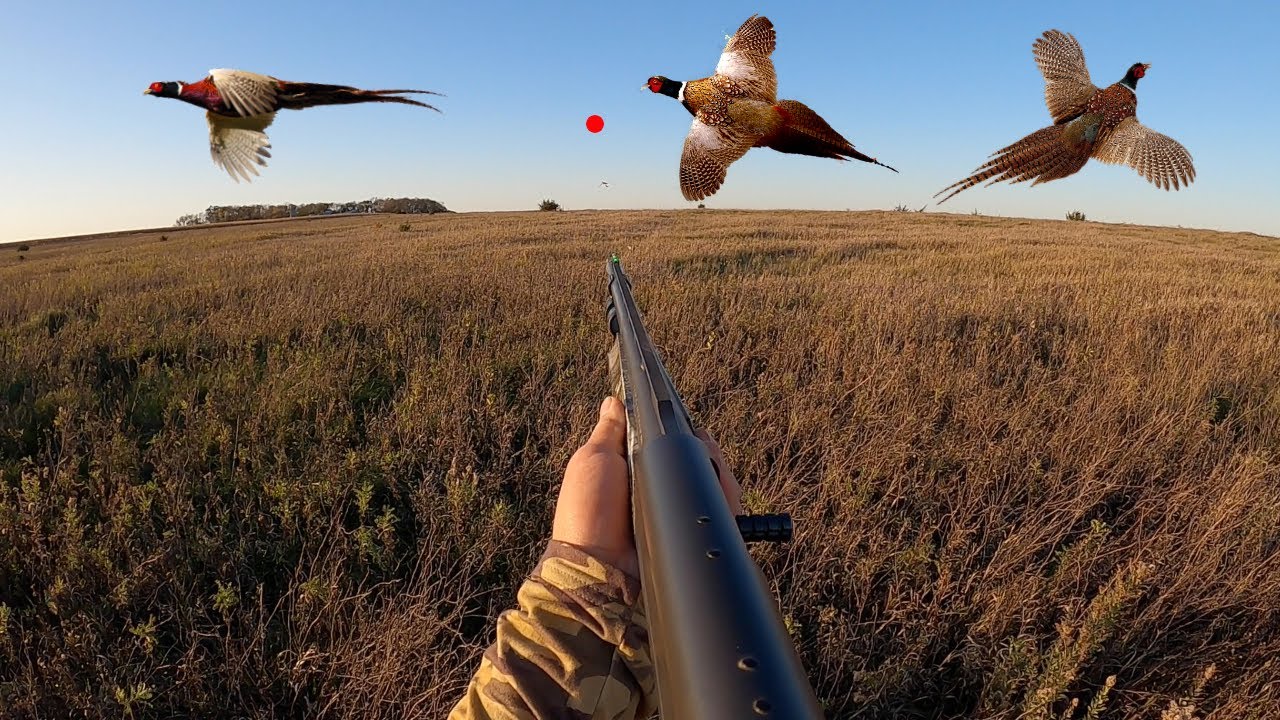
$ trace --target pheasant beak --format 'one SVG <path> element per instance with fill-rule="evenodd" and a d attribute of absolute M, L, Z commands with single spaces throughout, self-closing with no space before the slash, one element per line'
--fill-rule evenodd
<path fill-rule="evenodd" d="M 1153 64 L 1148 63 L 1144 63 L 1143 65 L 1144 71 L 1149 70 L 1152 65 Z"/>
<path fill-rule="evenodd" d="M 153 94 L 151 89 L 149 88 L 148 88 L 143 91 L 144 96 L 145 95 L 149 95 Z"/>

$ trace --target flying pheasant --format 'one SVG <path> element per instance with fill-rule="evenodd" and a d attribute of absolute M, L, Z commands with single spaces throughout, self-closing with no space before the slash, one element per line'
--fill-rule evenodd
<path fill-rule="evenodd" d="M 725 180 L 728 167 L 753 147 L 768 147 L 780 152 L 843 160 L 856 159 L 896 170 L 860 152 L 813 110 L 795 100 L 776 100 L 777 80 L 770 56 L 776 45 L 776 34 L 772 23 L 765 17 L 755 15 L 747 19 L 728 41 L 713 76 L 681 83 L 659 75 L 649 78 L 646 85 L 651 91 L 675 98 L 695 117 L 684 145 L 679 174 L 682 193 L 687 200 L 700 200 L 715 193 Z"/>
<path fill-rule="evenodd" d="M 256 166 L 266 166 L 270 145 L 265 130 L 273 121 L 277 111 L 283 109 L 299 110 L 307 107 L 372 102 L 394 102 L 439 110 L 433 106 L 399 95 L 407 93 L 440 95 L 436 92 L 415 90 L 363 90 L 348 86 L 285 81 L 269 76 L 232 69 L 213 69 L 207 77 L 197 83 L 155 82 L 150 85 L 144 94 L 178 99 L 205 109 L 210 132 L 210 151 L 215 164 L 227 171 L 237 183 L 242 178 L 247 181 L 259 174 Z"/>
<path fill-rule="evenodd" d="M 1055 124 L 1039 130 L 996 152 L 986 163 L 967 178 L 943 189 L 936 196 L 951 191 L 939 204 L 962 191 L 988 180 L 1018 182 L 1033 180 L 1032 185 L 1063 178 L 1080 171 L 1091 157 L 1107 164 L 1127 164 L 1153 184 L 1167 190 L 1190 184 L 1196 178 L 1191 156 L 1183 146 L 1171 138 L 1147 128 L 1136 119 L 1136 85 L 1152 65 L 1143 62 L 1132 65 L 1120 81 L 1102 90 L 1092 84 L 1081 47 L 1072 35 L 1056 30 L 1046 31 L 1033 45 L 1035 60 L 1045 78 L 1045 101 Z"/>

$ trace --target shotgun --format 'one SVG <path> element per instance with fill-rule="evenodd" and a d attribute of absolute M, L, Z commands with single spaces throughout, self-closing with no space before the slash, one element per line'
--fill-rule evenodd
<path fill-rule="evenodd" d="M 824 717 L 762 573 L 747 551 L 746 542 L 790 540 L 793 528 L 789 515 L 733 516 L 704 443 L 694 434 L 694 424 L 644 326 L 620 261 L 615 254 L 607 263 L 609 297 L 606 314 L 613 342 L 608 355 L 612 392 L 626 405 L 627 441 L 633 523 L 639 560 L 643 601 L 649 625 L 650 652 L 656 671 L 660 714 L 663 718 L 701 720 L 742 720 L 750 718 L 815 719 Z"/>

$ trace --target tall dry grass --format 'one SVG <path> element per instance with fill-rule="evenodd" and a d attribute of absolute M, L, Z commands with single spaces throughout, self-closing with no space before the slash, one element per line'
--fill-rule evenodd
<path fill-rule="evenodd" d="M 33 246 L 24 263 L 0 252 L 0 711 L 12 717 L 141 716 L 441 717 L 465 685 L 501 611 L 542 548 L 560 473 L 605 390 L 604 258 L 620 251 L 653 336 L 697 419 L 718 437 L 738 471 L 752 510 L 791 510 L 799 526 L 793 545 L 757 551 L 830 717 L 1027 717 L 1270 718 L 1280 701 L 1280 241 L 1251 235 L 927 214 L 692 211 L 454 215 L 418 219 L 348 218 L 177 231 Z"/>

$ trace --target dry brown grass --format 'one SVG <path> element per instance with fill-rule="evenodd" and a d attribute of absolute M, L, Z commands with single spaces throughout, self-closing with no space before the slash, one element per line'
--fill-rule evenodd
<path fill-rule="evenodd" d="M 694 414 L 723 442 L 754 510 L 790 509 L 799 525 L 795 544 L 759 551 L 814 682 L 832 717 L 1073 717 L 1268 718 L 1280 704 L 1280 240 L 1241 234 L 929 214 L 687 211 L 453 215 L 416 218 L 340 218 L 33 245 L 24 262 L 0 253 L 0 709 L 15 717 L 317 714 L 341 718 L 440 717 L 462 689 L 514 588 L 541 550 L 560 473 L 605 390 L 604 261 L 620 251 L 653 334 Z"/>

